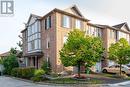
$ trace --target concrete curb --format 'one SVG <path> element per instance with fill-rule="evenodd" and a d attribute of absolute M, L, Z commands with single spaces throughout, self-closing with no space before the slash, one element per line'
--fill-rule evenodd
<path fill-rule="evenodd" d="M 26 82 L 37 84 L 41 85 L 45 85 L 56 86 L 61 86 L 74 87 L 82 87 L 80 86 L 85 87 L 102 87 L 100 86 L 104 84 L 56 84 L 52 83 L 38 82 L 34 82 L 30 80 L 20 78 L 9 76 L 5 76 L 8 77 L 9 77 L 13 79 L 20 80 Z M 104 85 L 106 85 L 105 83 Z"/>
<path fill-rule="evenodd" d="M 7 77 L 14 78 L 12 79 L 20 80 L 26 82 L 37 84 L 41 85 L 45 85 L 56 86 L 61 86 L 74 87 L 102 87 L 115 86 L 124 86 L 128 84 L 130 84 L 130 81 L 126 81 L 118 83 L 112 84 L 56 84 L 52 83 L 38 82 L 34 82 L 30 80 L 18 78 L 17 77 L 5 76 Z"/>

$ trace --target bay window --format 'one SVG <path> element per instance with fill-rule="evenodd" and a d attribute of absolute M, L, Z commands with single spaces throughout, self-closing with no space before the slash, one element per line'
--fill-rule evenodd
<path fill-rule="evenodd" d="M 37 51 L 41 50 L 41 38 L 40 27 L 40 23 L 41 22 L 37 21 L 36 22 L 28 26 L 28 52 L 36 51 L 39 50 Z"/>

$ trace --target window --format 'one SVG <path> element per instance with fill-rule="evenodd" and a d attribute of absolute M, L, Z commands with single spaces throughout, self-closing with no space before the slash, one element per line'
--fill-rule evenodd
<path fill-rule="evenodd" d="M 46 18 L 45 21 L 45 29 L 47 29 L 51 28 L 51 16 L 50 16 Z"/>
<path fill-rule="evenodd" d="M 81 21 L 80 20 L 76 20 L 75 23 L 75 27 L 76 29 L 80 29 L 81 27 Z"/>
<path fill-rule="evenodd" d="M 50 61 L 50 58 L 47 54 L 47 60 L 46 58 L 47 64 L 47 68 L 50 68 L 50 63 L 49 65 Z"/>
<path fill-rule="evenodd" d="M 35 49 L 35 45 L 34 41 L 31 41 L 31 49 Z"/>
<path fill-rule="evenodd" d="M 50 46 L 50 38 L 47 38 L 47 50 Z"/>
<path fill-rule="evenodd" d="M 37 21 L 31 25 L 30 24 L 27 30 L 28 32 L 28 38 L 27 36 L 28 40 L 28 52 L 36 51 L 37 50 L 41 50 L 41 39 L 40 26 L 39 28 L 40 23 L 41 22 Z"/>
<path fill-rule="evenodd" d="M 65 15 L 64 14 L 62 21 L 62 26 L 68 28 L 70 28 L 70 17 Z"/>
<path fill-rule="evenodd" d="M 102 36 L 102 30 L 99 28 L 97 28 L 97 36 L 100 37 Z"/>
<path fill-rule="evenodd" d="M 110 38 L 115 39 L 116 37 L 116 31 L 114 30 L 110 30 Z"/>
<path fill-rule="evenodd" d="M 51 47 L 50 46 L 50 42 L 48 40 L 47 44 L 47 48 Z"/>
<path fill-rule="evenodd" d="M 63 38 L 63 43 L 66 43 L 68 38 L 69 37 L 65 36 Z"/>

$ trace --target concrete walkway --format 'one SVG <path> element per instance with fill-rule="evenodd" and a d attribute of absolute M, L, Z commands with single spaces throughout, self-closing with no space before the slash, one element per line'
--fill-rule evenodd
<path fill-rule="evenodd" d="M 32 83 L 19 80 L 14 79 L 9 77 L 1 76 L 0 77 L 0 87 L 58 87 L 56 86 L 52 86 L 48 85 L 50 86 L 46 85 L 43 85 Z M 59 86 L 62 87 L 64 86 Z"/>
<path fill-rule="evenodd" d="M 126 81 L 122 82 L 113 84 L 105 84 L 100 87 L 130 87 L 130 81 Z"/>

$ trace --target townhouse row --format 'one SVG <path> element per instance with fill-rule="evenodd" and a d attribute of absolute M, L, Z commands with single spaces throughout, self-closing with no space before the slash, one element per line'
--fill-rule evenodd
<path fill-rule="evenodd" d="M 89 22 L 91 21 L 85 18 L 77 7 L 76 5 L 73 6 L 68 8 L 64 10 L 61 10 L 56 8 L 45 15 L 41 17 L 33 14 L 31 14 L 26 24 L 25 29 L 21 31 L 23 39 L 23 55 L 26 61 L 26 66 L 33 66 L 37 68 L 40 68 L 42 64 L 43 60 L 45 60 L 51 64 L 52 71 L 57 73 L 66 70 L 75 70 L 75 68 L 73 67 L 64 67 L 61 62 L 59 52 L 63 46 L 63 45 L 66 41 L 68 36 L 68 33 L 74 29 L 79 29 L 86 32 L 86 36 L 87 35 L 97 36 L 102 38 L 105 51 L 103 58 L 95 65 L 93 69 L 97 72 L 100 72 L 103 67 L 113 64 L 113 62 L 108 60 L 107 57 L 108 57 L 107 53 L 108 49 L 111 44 L 111 43 L 115 43 L 117 41 L 121 38 L 125 38 L 129 43 L 130 41 L 130 30 L 127 24 L 128 23 L 123 23 L 113 26 L 103 25 L 97 24 L 93 24 Z"/>

